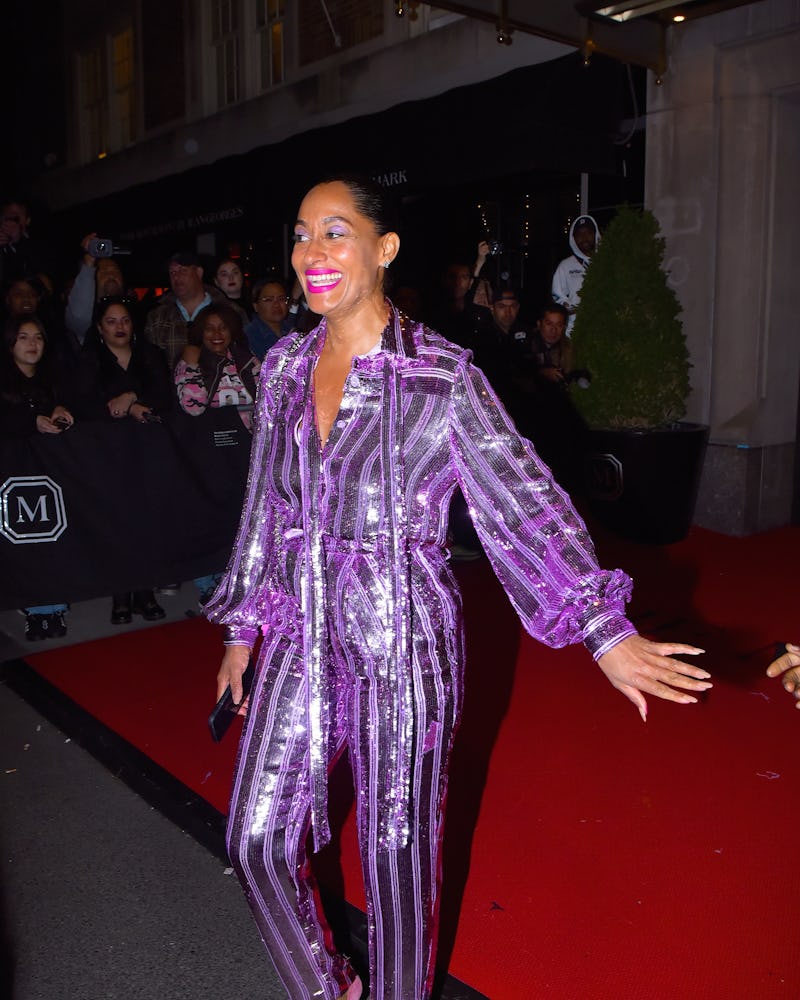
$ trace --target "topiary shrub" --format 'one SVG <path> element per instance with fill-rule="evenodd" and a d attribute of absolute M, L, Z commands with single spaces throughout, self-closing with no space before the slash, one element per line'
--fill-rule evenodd
<path fill-rule="evenodd" d="M 571 396 L 590 428 L 652 428 L 668 426 L 684 417 L 689 391 L 689 356 L 679 314 L 682 309 L 662 267 L 665 243 L 653 212 L 623 206 L 606 230 L 586 271 L 572 337 L 579 366 L 592 373 L 590 387 Z"/>

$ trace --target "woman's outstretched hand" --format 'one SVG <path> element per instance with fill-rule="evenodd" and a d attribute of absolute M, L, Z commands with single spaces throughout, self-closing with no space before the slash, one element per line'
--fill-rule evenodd
<path fill-rule="evenodd" d="M 232 697 L 235 704 L 242 701 L 242 676 L 248 664 L 250 656 L 250 648 L 244 645 L 227 645 L 217 677 L 217 699 L 219 699 L 230 684 Z M 237 714 L 246 715 L 248 703 L 248 698 L 241 703 Z"/>
<path fill-rule="evenodd" d="M 634 634 L 621 641 L 598 660 L 598 664 L 614 687 L 636 705 L 644 722 L 647 717 L 647 706 L 644 693 L 683 704 L 695 703 L 698 699 L 684 691 L 702 692 L 712 687 L 709 673 L 702 669 L 673 658 L 673 654 L 692 655 L 702 654 L 704 650 L 687 644 L 654 642 Z"/>
<path fill-rule="evenodd" d="M 785 653 L 773 661 L 767 669 L 767 675 L 772 678 L 784 674 L 781 680 L 785 690 L 794 696 L 796 700 L 796 707 L 800 709 L 800 645 L 787 643 Z"/>

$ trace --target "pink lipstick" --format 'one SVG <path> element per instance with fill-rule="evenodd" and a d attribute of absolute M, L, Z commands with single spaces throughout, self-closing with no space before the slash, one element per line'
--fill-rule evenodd
<path fill-rule="evenodd" d="M 314 293 L 319 293 L 331 290 L 337 286 L 341 281 L 343 277 L 342 272 L 328 269 L 316 268 L 305 270 L 306 283 L 308 291 Z"/>

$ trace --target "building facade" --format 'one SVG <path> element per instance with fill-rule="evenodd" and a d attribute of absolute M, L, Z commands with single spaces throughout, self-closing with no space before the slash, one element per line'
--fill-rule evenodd
<path fill-rule="evenodd" d="M 794 55 L 800 42 L 800 4 L 794 0 L 766 0 L 692 23 L 688 31 L 672 34 L 669 69 L 660 87 L 650 84 L 647 133 L 646 202 L 659 218 L 667 243 L 671 281 L 679 297 L 693 365 L 690 417 L 710 425 L 711 433 L 696 517 L 700 523 L 735 535 L 800 521 L 798 438 L 798 386 L 800 382 L 800 321 L 795 298 L 798 270 L 792 246 L 800 221 L 800 189 L 796 181 L 800 149 L 800 67 Z"/>
<path fill-rule="evenodd" d="M 625 68 L 600 56 L 586 69 L 574 47 L 519 33 L 511 45 L 499 45 L 493 26 L 423 4 L 410 6 L 408 17 L 395 17 L 395 2 L 368 0 L 208 0 L 157 5 L 150 0 L 129 0 L 106 9 L 90 0 L 71 0 L 64 22 L 67 141 L 57 166 L 40 175 L 37 192 L 74 243 L 86 231 L 101 229 L 133 250 L 132 267 L 149 257 L 145 270 L 173 244 L 190 242 L 211 256 L 233 249 L 253 269 L 288 268 L 287 230 L 304 187 L 329 171 L 346 169 L 376 176 L 410 206 L 417 197 L 439 191 L 439 206 L 470 253 L 483 235 L 502 239 L 516 255 L 508 264 L 521 284 L 537 266 L 546 272 L 565 250 L 564 230 L 580 210 L 581 176 L 596 176 L 598 199 L 609 207 L 622 198 L 641 200 L 643 154 L 640 140 L 628 155 L 637 165 L 627 171 L 614 139 L 634 104 Z M 470 202 L 469 220 L 441 206 L 457 196 Z M 431 240 L 420 238 L 415 253 L 427 253 Z"/>
<path fill-rule="evenodd" d="M 420 3 L 398 18 L 391 0 L 123 0 L 110 6 L 93 0 L 68 0 L 64 6 L 66 137 L 63 154 L 38 178 L 37 193 L 74 244 L 87 231 L 100 230 L 131 248 L 131 265 L 149 282 L 169 251 L 190 246 L 211 256 L 235 251 L 249 270 L 288 271 L 288 232 L 304 187 L 332 170 L 368 172 L 396 191 L 413 226 L 405 247 L 424 272 L 439 264 L 432 250 L 448 240 L 468 251 L 483 236 L 498 236 L 510 250 L 503 271 L 541 299 L 556 260 L 565 253 L 564 227 L 577 212 L 611 213 L 620 201 L 641 201 L 654 210 L 667 239 L 670 279 L 680 299 L 694 367 L 690 418 L 710 424 L 712 436 L 696 516 L 700 523 L 739 535 L 799 519 L 796 462 L 800 349 L 793 299 L 792 233 L 799 216 L 794 166 L 800 138 L 800 76 L 792 55 L 800 33 L 799 0 L 762 0 L 689 22 L 666 33 L 666 70 L 658 86 L 650 73 L 646 106 L 646 157 L 642 140 L 645 109 L 621 64 L 593 56 L 587 68 L 576 47 L 517 31 L 511 45 L 499 45 L 495 25 Z"/>

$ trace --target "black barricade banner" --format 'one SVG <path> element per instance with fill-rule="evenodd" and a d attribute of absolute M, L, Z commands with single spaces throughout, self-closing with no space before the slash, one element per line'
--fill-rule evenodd
<path fill-rule="evenodd" d="M 140 424 L 128 419 L 117 422 L 80 422 L 58 435 L 37 434 L 23 440 L 0 440 L 0 609 L 75 601 L 192 578 L 224 569 L 237 526 L 243 498 L 251 440 L 234 407 L 207 411 L 198 418 L 176 413 L 161 424 Z"/>

